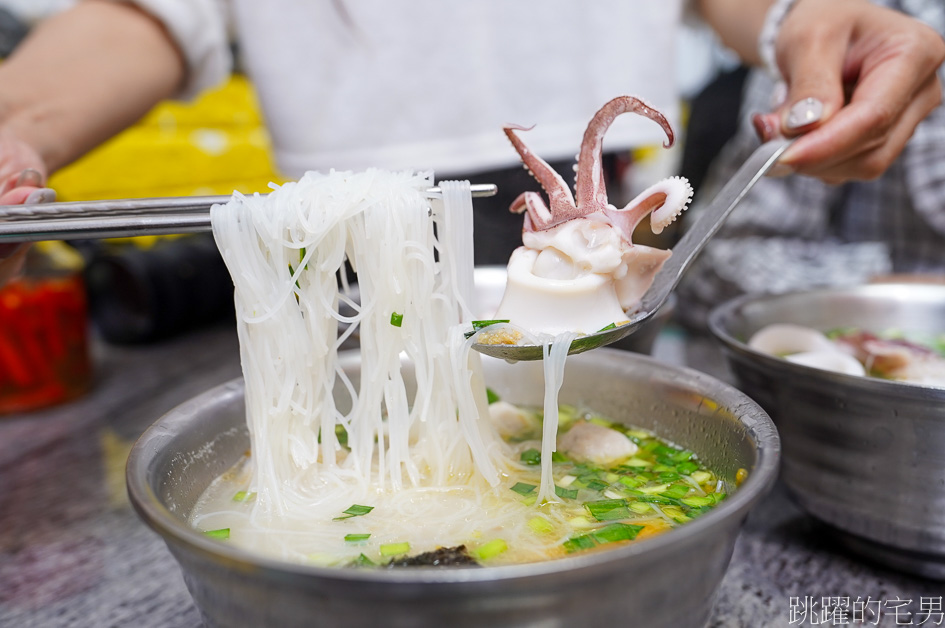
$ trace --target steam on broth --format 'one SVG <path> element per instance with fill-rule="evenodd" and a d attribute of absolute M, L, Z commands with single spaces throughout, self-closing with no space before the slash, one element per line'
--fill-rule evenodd
<path fill-rule="evenodd" d="M 557 399 L 572 331 L 545 340 L 545 395 L 542 410 L 516 408 L 489 397 L 469 330 L 472 293 L 471 198 L 467 183 L 443 182 L 441 197 L 428 198 L 431 173 L 369 171 L 311 173 L 264 196 L 237 196 L 210 212 L 214 235 L 233 279 L 251 454 L 211 485 L 190 517 L 195 527 L 243 548 L 283 560 L 325 565 L 380 564 L 449 547 L 481 564 L 525 563 L 618 544 L 659 533 L 701 514 L 724 497 L 726 488 L 692 454 L 646 433 L 582 411 L 558 407 Z M 356 329 L 360 337 L 360 371 L 356 386 L 339 365 L 339 346 Z M 358 274 L 360 303 L 346 297 L 345 260 Z M 341 314 L 342 303 L 354 309 L 353 317 Z M 593 445 L 601 436 L 614 447 Z M 601 460 L 597 451 L 616 452 Z M 339 322 L 349 326 L 339 335 Z"/>

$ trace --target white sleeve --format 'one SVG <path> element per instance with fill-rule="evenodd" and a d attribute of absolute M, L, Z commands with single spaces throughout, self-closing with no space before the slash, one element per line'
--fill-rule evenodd
<path fill-rule="evenodd" d="M 187 67 L 187 81 L 176 97 L 183 100 L 193 98 L 201 91 L 222 82 L 232 70 L 232 57 L 229 45 L 227 12 L 222 0 L 117 0 L 136 5 L 162 23 L 184 56 Z"/>

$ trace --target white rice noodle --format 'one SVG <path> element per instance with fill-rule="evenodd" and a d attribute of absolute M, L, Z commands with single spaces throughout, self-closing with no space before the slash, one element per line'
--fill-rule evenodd
<path fill-rule="evenodd" d="M 472 207 L 468 184 L 441 183 L 443 199 L 430 202 L 424 190 L 432 184 L 432 174 L 370 170 L 362 172 L 307 173 L 299 182 L 276 186 L 268 196 L 235 194 L 231 202 L 211 208 L 213 233 L 234 281 L 237 319 L 246 392 L 246 409 L 254 466 L 251 488 L 257 494 L 253 517 L 340 511 L 380 491 L 464 483 L 476 471 L 492 484 L 499 482 L 496 465 L 503 443 L 484 424 L 486 401 L 477 354 L 471 355 L 458 325 L 469 319 L 472 290 Z M 338 366 L 338 321 L 359 325 L 361 352 L 360 386 L 354 387 Z M 357 271 L 361 300 L 353 317 L 339 315 L 339 276 L 344 287 L 344 259 Z M 411 393 L 400 366 L 404 356 L 416 367 L 416 393 Z M 338 386 L 350 397 L 350 404 L 336 405 L 332 391 Z M 340 445 L 335 431 L 346 430 L 349 451 Z M 390 323 L 393 313 L 403 315 L 400 328 Z"/>
<path fill-rule="evenodd" d="M 559 419 L 558 408 L 558 394 L 564 378 L 565 365 L 571 343 L 579 334 L 571 332 L 564 332 L 555 336 L 542 338 L 544 382 L 543 419 L 541 450 L 541 478 L 537 502 L 554 501 L 558 500 L 552 475 L 552 458 L 555 450 Z"/>

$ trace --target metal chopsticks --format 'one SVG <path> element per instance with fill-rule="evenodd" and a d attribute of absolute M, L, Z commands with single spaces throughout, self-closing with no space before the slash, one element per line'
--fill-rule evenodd
<path fill-rule="evenodd" d="M 175 197 L 107 200 L 80 202 L 62 202 L 33 205 L 0 205 L 0 242 L 26 242 L 50 240 L 86 239 L 193 233 L 211 230 L 209 212 L 211 205 L 228 202 L 231 195 L 213 196 Z M 473 197 L 488 197 L 497 194 L 496 184 L 475 184 L 470 186 Z M 426 189 L 428 195 L 436 195 L 441 191 L 437 186 Z"/>

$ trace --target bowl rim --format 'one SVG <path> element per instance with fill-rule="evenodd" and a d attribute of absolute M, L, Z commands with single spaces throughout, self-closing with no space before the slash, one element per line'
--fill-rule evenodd
<path fill-rule="evenodd" d="M 180 404 L 163 415 L 140 436 L 132 447 L 126 466 L 126 484 L 131 503 L 144 522 L 162 537 L 167 544 L 183 546 L 216 562 L 224 562 L 254 571 L 305 577 L 312 580 L 357 582 L 380 585 L 438 585 L 506 583 L 567 572 L 577 574 L 589 569 L 616 568 L 624 561 L 639 554 L 659 554 L 730 520 L 740 526 L 749 509 L 773 487 L 779 470 L 781 451 L 780 437 L 772 419 L 757 403 L 732 386 L 701 372 L 685 367 L 662 363 L 648 356 L 603 347 L 592 352 L 601 358 L 644 362 L 649 370 L 684 375 L 687 385 L 711 387 L 718 397 L 727 400 L 724 407 L 735 408 L 734 417 L 751 442 L 757 460 L 746 481 L 711 511 L 669 532 L 605 551 L 571 555 L 541 562 L 474 568 L 360 569 L 309 565 L 273 559 L 211 539 L 191 527 L 162 504 L 147 481 L 149 465 L 159 450 L 160 443 L 170 440 L 177 427 L 193 420 L 193 408 L 221 396 L 244 394 L 242 377 L 234 378 Z M 241 430 L 246 423 L 242 421 L 236 424 Z"/>
<path fill-rule="evenodd" d="M 821 380 L 828 383 L 893 395 L 930 396 L 940 401 L 945 384 L 941 386 L 883 379 L 878 377 L 851 375 L 791 362 L 779 357 L 756 350 L 732 333 L 726 324 L 739 312 L 752 305 L 809 296 L 814 297 L 825 295 L 861 295 L 871 299 L 892 291 L 904 293 L 917 289 L 940 292 L 945 298 L 945 284 L 876 283 L 845 287 L 822 288 L 778 293 L 747 294 L 732 298 L 712 308 L 707 319 L 707 325 L 710 332 L 726 348 L 734 353 L 759 363 L 769 369 L 779 369 L 794 377 Z M 791 320 L 782 322 L 792 324 Z"/>

